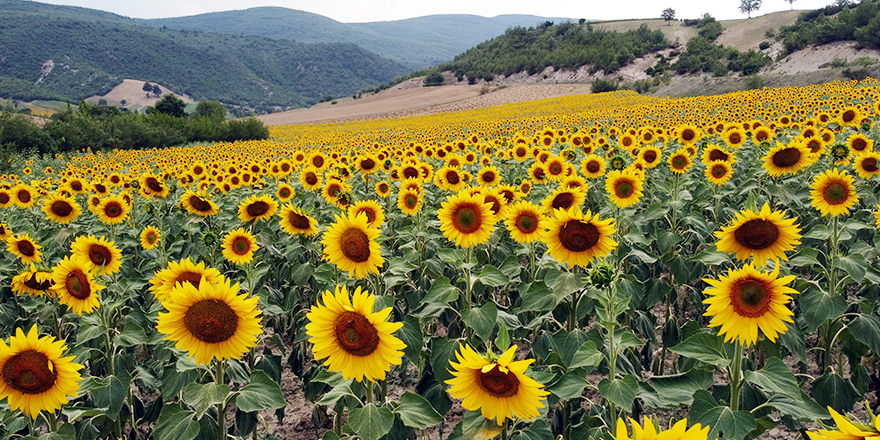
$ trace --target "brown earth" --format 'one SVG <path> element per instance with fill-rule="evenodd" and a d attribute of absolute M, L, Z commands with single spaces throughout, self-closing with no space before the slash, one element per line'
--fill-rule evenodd
<path fill-rule="evenodd" d="M 121 101 L 126 100 L 124 107 L 128 108 L 133 111 L 149 106 L 154 106 L 161 96 L 168 93 L 173 93 L 183 100 L 186 104 L 194 104 L 197 102 L 188 96 L 176 93 L 165 87 L 156 83 L 151 84 L 160 86 L 161 94 L 158 98 L 153 92 L 148 94 L 142 90 L 145 81 L 130 79 L 124 79 L 122 83 L 117 86 L 105 95 L 101 96 L 95 96 L 85 99 L 89 104 L 95 104 L 101 99 L 105 99 L 108 105 L 122 106 Z"/>

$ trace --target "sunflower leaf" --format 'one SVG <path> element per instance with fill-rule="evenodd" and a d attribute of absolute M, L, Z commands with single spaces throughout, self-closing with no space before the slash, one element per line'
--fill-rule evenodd
<path fill-rule="evenodd" d="M 799 307 L 806 323 L 808 332 L 812 333 L 829 318 L 840 316 L 848 307 L 846 300 L 840 295 L 832 295 L 815 288 L 811 288 L 803 291 L 799 296 Z"/>
<path fill-rule="evenodd" d="M 349 414 L 348 423 L 362 440 L 377 440 L 389 432 L 394 421 L 394 414 L 386 407 L 377 407 L 373 404 L 369 404 L 361 408 L 352 409 Z"/>
<path fill-rule="evenodd" d="M 437 412 L 435 408 L 423 397 L 407 390 L 401 397 L 400 404 L 393 412 L 398 415 L 405 426 L 420 429 L 425 429 L 440 424 L 446 419 Z"/>
<path fill-rule="evenodd" d="M 694 400 L 687 417 L 690 423 L 699 423 L 703 426 L 712 426 L 707 438 L 723 438 L 727 440 L 740 440 L 744 438 L 752 431 L 757 428 L 756 420 L 751 413 L 744 411 L 732 411 L 728 406 L 719 406 L 709 393 L 704 390 L 698 390 L 694 395 Z"/>
<path fill-rule="evenodd" d="M 581 370 L 576 371 L 570 371 L 561 376 L 556 382 L 546 388 L 549 391 L 562 400 L 569 400 L 582 396 L 584 389 L 590 384 Z"/>
<path fill-rule="evenodd" d="M 679 344 L 669 349 L 671 352 L 706 363 L 715 365 L 721 368 L 725 368 L 730 364 L 730 360 L 726 358 L 725 350 L 719 337 L 705 332 L 700 332 L 689 337 Z"/>
<path fill-rule="evenodd" d="M 811 393 L 821 407 L 829 407 L 833 408 L 839 412 L 847 412 L 852 410 L 855 403 L 861 399 L 861 395 L 856 389 L 849 379 L 845 379 L 837 374 L 823 375 L 811 382 Z"/>
<path fill-rule="evenodd" d="M 853 337 L 867 346 L 876 354 L 880 354 L 880 319 L 873 315 L 860 314 L 847 325 Z"/>
<path fill-rule="evenodd" d="M 404 325 L 397 333 L 398 337 L 405 343 L 404 354 L 413 364 L 418 365 L 423 350 L 423 336 L 418 318 L 414 316 L 407 316 L 404 320 Z"/>
<path fill-rule="evenodd" d="M 469 310 L 465 310 L 461 312 L 462 319 L 467 325 L 473 329 L 475 334 L 484 342 L 489 341 L 496 323 L 498 310 L 496 305 L 491 302 L 487 302 L 482 308 L 473 308 Z"/>
<path fill-rule="evenodd" d="M 490 420 L 483 417 L 480 411 L 467 411 L 464 416 L 461 426 L 462 437 L 466 440 L 490 440 L 500 435 L 502 431 L 502 426 L 498 425 L 495 420 Z"/>
<path fill-rule="evenodd" d="M 211 407 L 224 401 L 228 395 L 230 390 L 226 384 L 209 383 L 205 384 L 191 383 L 186 388 L 184 392 L 184 399 L 188 405 L 192 406 L 196 413 L 195 418 L 200 419 L 207 411 Z"/>
<path fill-rule="evenodd" d="M 863 255 L 856 253 L 851 253 L 850 255 L 844 256 L 839 258 L 835 257 L 835 265 L 838 265 L 843 268 L 850 277 L 856 282 L 861 283 L 864 281 L 867 269 L 867 261 Z"/>
<path fill-rule="evenodd" d="M 801 392 L 800 388 L 793 374 L 787 365 L 777 357 L 770 357 L 762 369 L 754 371 L 745 371 L 745 380 L 751 383 L 759 386 L 768 392 L 781 394 L 795 400 L 800 400 Z"/>
<path fill-rule="evenodd" d="M 508 278 L 496 267 L 489 265 L 484 265 L 478 277 L 479 282 L 486 286 L 495 287 L 500 287 L 506 285 L 508 282 Z"/>
<path fill-rule="evenodd" d="M 156 440 L 192 440 L 199 434 L 200 428 L 198 421 L 194 420 L 195 412 L 183 410 L 178 402 L 164 405 L 157 421 L 155 431 L 155 436 Z"/>
<path fill-rule="evenodd" d="M 249 384 L 240 390 L 236 399 L 236 404 L 239 409 L 246 412 L 252 412 L 261 410 L 282 408 L 286 406 L 286 402 L 279 384 L 272 380 L 266 373 L 261 370 L 255 370 L 251 373 Z"/>
<path fill-rule="evenodd" d="M 627 411 L 631 409 L 634 400 L 638 392 L 639 388 L 636 378 L 632 375 L 627 375 L 622 378 L 615 378 L 614 380 L 604 379 L 598 384 L 598 388 L 602 396 L 609 401 L 619 406 Z"/>

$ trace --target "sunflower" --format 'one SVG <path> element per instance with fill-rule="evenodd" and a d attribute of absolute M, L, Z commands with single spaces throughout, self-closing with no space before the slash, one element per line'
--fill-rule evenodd
<path fill-rule="evenodd" d="M 16 294 L 23 295 L 27 294 L 36 297 L 41 297 L 45 294 L 50 297 L 54 297 L 55 295 L 51 288 L 54 283 L 52 279 L 52 272 L 38 270 L 31 264 L 29 269 L 12 278 L 12 289 Z"/>
<path fill-rule="evenodd" d="M 486 242 L 490 237 L 497 219 L 492 210 L 492 204 L 485 201 L 485 197 L 481 194 L 469 194 L 466 190 L 452 196 L 442 203 L 438 212 L 438 218 L 441 223 L 440 227 L 447 239 L 454 242 L 456 246 L 467 248 Z"/>
<path fill-rule="evenodd" d="M 853 177 L 845 170 L 841 173 L 835 167 L 819 174 L 812 182 L 810 196 L 812 201 L 811 206 L 819 209 L 823 216 L 828 214 L 835 216 L 846 213 L 859 201 L 859 196 L 856 194 Z"/>
<path fill-rule="evenodd" d="M 354 378 L 357 382 L 383 380 L 392 365 L 401 365 L 402 350 L 407 346 L 392 334 L 404 324 L 385 321 L 392 310 L 390 306 L 374 313 L 375 296 L 357 286 L 351 299 L 345 285 L 336 285 L 335 292 L 325 291 L 319 303 L 312 307 L 307 316 L 306 331 L 313 346 L 312 350 L 315 360 L 327 359 L 324 364 L 330 371 L 341 371 L 345 380 Z"/>
<path fill-rule="evenodd" d="M 585 178 L 597 178 L 603 176 L 606 170 L 606 163 L 603 158 L 595 154 L 591 154 L 584 159 L 581 163 L 581 169 Z"/>
<path fill-rule="evenodd" d="M 239 284 L 230 285 L 230 280 L 221 277 L 216 284 L 203 279 L 199 282 L 198 287 L 189 283 L 178 284 L 170 293 L 171 300 L 162 303 L 168 313 L 159 313 L 156 328 L 158 332 L 168 335 L 163 340 L 176 341 L 175 348 L 189 352 L 189 359 L 195 358 L 197 364 L 208 364 L 213 360 L 239 359 L 257 344 L 257 336 L 263 333 L 259 316 L 262 312 L 256 309 L 259 297 L 247 298 L 247 292 L 238 296 Z"/>
<path fill-rule="evenodd" d="M 719 334 L 725 334 L 725 343 L 738 338 L 739 343 L 749 347 L 757 342 L 759 328 L 771 342 L 775 342 L 777 336 L 788 331 L 785 322 L 793 323 L 793 313 L 785 306 L 792 298 L 787 294 L 798 294 L 797 290 L 784 286 L 795 279 L 794 275 L 778 278 L 780 265 L 776 265 L 772 273 L 759 271 L 749 262 L 740 269 L 729 269 L 727 278 L 721 275 L 719 280 L 702 279 L 712 287 L 703 291 L 709 297 L 702 302 L 709 305 L 703 316 L 712 316 L 709 327 L 721 327 Z"/>
<path fill-rule="evenodd" d="M 8 250 L 21 259 L 22 264 L 29 264 L 32 262 L 40 263 L 42 260 L 42 254 L 39 250 L 42 246 L 38 245 L 29 237 L 29 233 L 7 238 L 6 241 L 8 246 Z"/>
<path fill-rule="evenodd" d="M 662 157 L 662 151 L 659 147 L 651 145 L 645 147 L 639 152 L 638 157 L 639 161 L 645 164 L 646 168 L 653 168 L 659 165 L 661 161 Z"/>
<path fill-rule="evenodd" d="M 826 143 L 822 138 L 817 135 L 803 139 L 802 144 L 809 152 L 811 156 L 810 160 L 814 162 L 814 161 L 820 157 L 825 153 Z"/>
<path fill-rule="evenodd" d="M 578 207 L 585 202 L 586 196 L 585 191 L 575 188 L 569 188 L 561 186 L 556 189 L 542 201 L 542 214 L 551 215 L 557 209 L 561 209 L 566 210 L 573 207 Z"/>
<path fill-rule="evenodd" d="M 845 107 L 838 117 L 837 123 L 843 126 L 858 127 L 861 123 L 862 117 L 858 108 L 856 107 Z"/>
<path fill-rule="evenodd" d="M 309 216 L 303 211 L 289 204 L 285 204 L 282 208 L 278 215 L 282 219 L 278 222 L 281 229 L 291 235 L 296 235 L 301 234 L 307 237 L 319 233 L 316 220 Z"/>
<path fill-rule="evenodd" d="M 22 209 L 28 209 L 36 203 L 34 196 L 34 190 L 30 186 L 20 183 L 11 189 L 12 199 L 16 206 Z"/>
<path fill-rule="evenodd" d="M 56 194 L 45 199 L 42 209 L 50 221 L 66 225 L 75 220 L 82 212 L 80 207 L 73 196 L 65 197 L 59 194 Z"/>
<path fill-rule="evenodd" d="M 381 254 L 380 246 L 376 241 L 382 232 L 378 226 L 369 224 L 365 212 L 353 217 L 335 215 L 336 222 L 328 228 L 321 241 L 329 261 L 343 271 L 353 274 L 357 279 L 361 279 L 370 274 L 377 274 L 385 261 Z"/>
<path fill-rule="evenodd" d="M 180 202 L 180 206 L 187 211 L 193 214 L 205 217 L 217 214 L 219 210 L 216 204 L 211 200 L 205 196 L 196 193 L 191 190 L 187 190 L 181 197 Z"/>
<path fill-rule="evenodd" d="M 457 192 L 461 190 L 466 184 L 462 171 L 456 167 L 448 165 L 446 165 L 436 172 L 434 176 L 434 181 L 436 185 L 442 189 Z"/>
<path fill-rule="evenodd" d="M 860 155 L 868 153 L 873 151 L 874 141 L 868 138 L 860 133 L 855 133 L 849 137 L 847 141 L 847 145 L 852 153 L 855 155 Z"/>
<path fill-rule="evenodd" d="M 626 425 L 623 419 L 618 419 L 615 440 L 707 440 L 710 429 L 710 426 L 703 427 L 698 423 L 687 429 L 687 419 L 683 419 L 677 422 L 668 430 L 657 432 L 654 423 L 649 416 L 645 416 L 641 427 L 633 418 L 629 419 L 633 429 L 633 438 L 628 437 Z"/>
<path fill-rule="evenodd" d="M 864 179 L 869 179 L 880 174 L 880 153 L 876 152 L 870 152 L 856 157 L 853 163 L 853 168 L 860 177 Z"/>
<path fill-rule="evenodd" d="M 250 222 L 262 219 L 267 220 L 276 214 L 278 207 L 278 203 L 268 195 L 252 195 L 246 199 L 239 205 L 238 214 L 239 219 L 243 222 Z"/>
<path fill-rule="evenodd" d="M 680 126 L 675 130 L 677 139 L 679 143 L 683 145 L 688 144 L 692 144 L 699 140 L 702 136 L 701 130 L 695 126 L 686 124 Z"/>
<path fill-rule="evenodd" d="M 5 240 L 13 236 L 13 233 L 9 226 L 6 223 L 0 222 L 0 240 Z"/>
<path fill-rule="evenodd" d="M 169 192 L 168 186 L 157 177 L 151 173 L 147 173 L 142 175 L 140 179 L 140 187 L 142 195 L 149 198 L 155 197 L 162 198 L 166 197 Z"/>
<path fill-rule="evenodd" d="M 128 216 L 131 210 L 131 206 L 127 203 L 119 196 L 112 196 L 112 195 L 102 199 L 100 204 L 96 210 L 98 216 L 102 223 L 109 225 L 121 224 Z"/>
<path fill-rule="evenodd" d="M 786 212 L 776 211 L 771 212 L 769 204 L 765 203 L 760 212 L 756 213 L 750 209 L 737 213 L 735 220 L 714 234 L 719 240 L 716 246 L 720 252 L 736 253 L 737 259 L 742 261 L 752 257 L 756 263 L 763 264 L 766 260 L 780 258 L 788 262 L 785 252 L 793 250 L 801 238 L 799 225 L 794 224 L 798 218 L 785 219 Z"/>
<path fill-rule="evenodd" d="M 384 198 L 391 194 L 391 188 L 388 182 L 384 180 L 382 180 L 375 185 L 375 191 L 379 197 L 383 197 Z"/>
<path fill-rule="evenodd" d="M 366 214 L 368 222 L 371 225 L 381 226 L 385 221 L 385 214 L 380 204 L 374 200 L 364 200 L 353 203 L 348 210 L 349 217 L 353 217 L 362 212 Z"/>
<path fill-rule="evenodd" d="M 726 131 L 721 135 L 727 146 L 733 149 L 738 149 L 743 145 L 747 138 L 745 131 L 741 128 L 736 127 Z"/>
<path fill-rule="evenodd" d="M 246 264 L 252 261 L 254 252 L 259 249 L 254 235 L 248 231 L 246 231 L 242 228 L 237 229 L 229 232 L 224 237 L 222 245 L 222 253 L 225 259 L 237 265 Z"/>
<path fill-rule="evenodd" d="M 688 152 L 682 149 L 679 149 L 669 156 L 668 161 L 671 171 L 676 174 L 684 174 L 693 164 L 692 159 Z"/>
<path fill-rule="evenodd" d="M 161 235 L 159 231 L 155 226 L 150 225 L 145 227 L 142 231 L 140 235 L 140 241 L 141 245 L 144 250 L 151 250 L 155 248 L 158 244 L 161 239 Z"/>
<path fill-rule="evenodd" d="M 114 242 L 108 241 L 103 237 L 97 238 L 91 235 L 77 237 L 71 245 L 71 250 L 73 254 L 78 256 L 85 261 L 89 270 L 96 272 L 97 275 L 111 275 L 120 271 L 121 264 L 121 251 L 115 247 Z"/>
<path fill-rule="evenodd" d="M 528 177 L 536 183 L 539 184 L 543 184 L 549 182 L 545 165 L 538 161 L 535 161 L 531 166 L 528 171 Z"/>
<path fill-rule="evenodd" d="M 547 244 L 551 256 L 558 261 L 565 262 L 572 266 L 586 267 L 595 258 L 603 259 L 618 245 L 610 236 L 615 233 L 615 225 L 612 219 L 601 220 L 598 213 L 594 216 L 589 209 L 585 215 L 578 209 L 556 210 L 553 217 L 549 221 L 547 230 L 542 233 L 542 241 Z"/>
<path fill-rule="evenodd" d="M 26 335 L 21 328 L 16 328 L 15 335 L 10 338 L 9 345 L 0 339 L 0 399 L 6 399 L 12 410 L 20 409 L 24 413 L 35 420 L 42 409 L 51 412 L 56 411 L 72 397 L 77 397 L 82 378 L 79 372 L 84 366 L 73 362 L 74 356 L 62 357 L 67 348 L 64 340 L 57 341 L 51 336 L 40 337 L 35 323 Z"/>
<path fill-rule="evenodd" d="M 501 176 L 499 170 L 494 166 L 489 166 L 482 168 L 477 174 L 477 183 L 481 186 L 486 187 L 490 187 L 495 186 L 500 184 L 501 180 Z"/>
<path fill-rule="evenodd" d="M 519 201 L 512 204 L 508 210 L 506 215 L 505 224 L 512 238 L 518 243 L 529 243 L 540 240 L 540 235 L 544 230 L 545 217 L 542 213 L 542 207 L 528 201 Z"/>
<path fill-rule="evenodd" d="M 312 167 L 306 167 L 299 173 L 299 181 L 305 190 L 310 191 L 321 188 L 322 186 L 321 176 L 318 170 Z"/>
<path fill-rule="evenodd" d="M 355 160 L 355 165 L 359 173 L 364 175 L 368 175 L 374 173 L 379 170 L 379 167 L 376 158 L 369 154 L 358 156 Z"/>
<path fill-rule="evenodd" d="M 294 188 L 287 184 L 282 183 L 278 185 L 278 190 L 277 188 L 276 195 L 280 202 L 286 202 L 292 199 L 295 194 Z"/>
<path fill-rule="evenodd" d="M 68 309 L 79 315 L 92 312 L 95 308 L 100 307 L 100 297 L 98 293 L 104 286 L 97 284 L 93 278 L 93 274 L 89 269 L 90 262 L 76 255 L 66 256 L 58 262 L 53 271 L 52 277 L 54 284 L 52 288 L 59 299 L 59 303 L 68 305 Z"/>
<path fill-rule="evenodd" d="M 637 203 L 642 196 L 643 180 L 630 169 L 622 171 L 613 170 L 606 175 L 605 188 L 611 200 L 618 208 L 622 209 Z"/>
<path fill-rule="evenodd" d="M 541 389 L 545 386 L 524 373 L 535 360 L 529 359 L 518 361 L 513 361 L 517 345 L 512 346 L 500 356 L 490 352 L 484 357 L 467 345 L 460 345 L 456 355 L 457 362 L 450 361 L 451 373 L 454 377 L 444 382 L 450 386 L 447 392 L 454 398 L 462 399 L 462 407 L 470 411 L 481 410 L 482 416 L 488 420 L 496 419 L 498 426 L 502 426 L 507 418 L 514 419 L 532 420 L 540 416 L 538 408 L 545 408 L 544 402 L 550 393 Z"/>
<path fill-rule="evenodd" d="M 756 128 L 752 131 L 752 139 L 755 144 L 759 145 L 763 142 L 770 142 L 775 136 L 775 130 L 763 126 Z"/>
<path fill-rule="evenodd" d="M 0 208 L 8 208 L 14 204 L 12 192 L 10 189 L 0 189 Z"/>
<path fill-rule="evenodd" d="M 837 431 L 831 431 L 819 428 L 818 433 L 808 431 L 807 434 L 810 440 L 876 440 L 880 439 L 880 417 L 874 417 L 872 414 L 873 426 L 862 425 L 861 423 L 851 421 L 846 417 L 835 411 L 832 407 L 828 406 L 827 408 L 837 428 Z"/>
<path fill-rule="evenodd" d="M 200 262 L 196 265 L 189 258 L 176 262 L 169 262 L 168 267 L 157 272 L 150 281 L 151 285 L 150 290 L 159 302 L 168 302 L 171 298 L 171 293 L 174 287 L 178 284 L 191 284 L 198 288 L 203 280 L 209 283 L 214 284 L 221 282 L 223 278 L 221 274 L 217 269 L 206 267 L 205 262 Z"/>
<path fill-rule="evenodd" d="M 733 170 L 731 164 L 722 160 L 717 160 L 709 163 L 706 167 L 705 172 L 704 172 L 708 182 L 718 186 L 722 186 L 729 180 L 733 173 Z"/>

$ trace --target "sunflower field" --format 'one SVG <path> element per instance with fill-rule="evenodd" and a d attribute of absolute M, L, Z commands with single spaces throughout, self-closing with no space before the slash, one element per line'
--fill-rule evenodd
<path fill-rule="evenodd" d="M 870 79 L 799 88 L 767 89 L 687 99 L 661 99 L 620 92 L 558 98 L 468 111 L 394 119 L 273 127 L 271 140 L 13 159 L 14 174 L 0 176 L 0 233 L 7 245 L 0 263 L 0 439 L 400 439 L 531 440 L 796 439 L 880 439 L 880 147 L 880 87 Z"/>

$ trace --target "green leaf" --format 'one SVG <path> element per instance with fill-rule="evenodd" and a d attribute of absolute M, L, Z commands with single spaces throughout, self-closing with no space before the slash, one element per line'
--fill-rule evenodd
<path fill-rule="evenodd" d="M 129 378 L 125 377 L 124 383 L 118 376 L 108 376 L 102 379 L 96 379 L 101 385 L 95 388 L 90 391 L 92 398 L 97 406 L 103 408 L 107 408 L 106 414 L 110 419 L 114 420 L 118 417 L 127 396 L 129 387 Z"/>
<path fill-rule="evenodd" d="M 717 251 L 717 248 L 713 245 L 700 253 L 690 258 L 690 260 L 702 263 L 706 265 L 719 265 L 724 263 L 728 261 L 728 255 L 725 253 Z"/>
<path fill-rule="evenodd" d="M 455 267 L 461 266 L 464 261 L 464 253 L 461 249 L 455 248 L 441 248 L 437 250 L 437 254 L 441 261 L 446 264 Z"/>
<path fill-rule="evenodd" d="M 431 287 L 422 299 L 420 303 L 420 306 L 425 303 L 435 303 L 446 304 L 458 299 L 459 291 L 456 287 L 450 284 L 450 280 L 446 277 L 439 277 L 434 282 Z"/>
<path fill-rule="evenodd" d="M 835 265 L 840 267 L 856 282 L 861 283 L 864 281 L 867 269 L 867 262 L 864 256 L 858 253 L 854 253 L 843 257 L 835 258 Z"/>
<path fill-rule="evenodd" d="M 568 371 L 555 382 L 551 385 L 547 386 L 547 390 L 563 400 L 570 400 L 581 396 L 584 389 L 589 383 L 582 372 L 576 371 Z"/>
<path fill-rule="evenodd" d="M 563 330 L 559 330 L 552 336 L 553 348 L 559 356 L 564 365 L 569 366 L 580 347 L 588 341 L 587 335 L 583 332 L 576 330 L 569 332 Z"/>
<path fill-rule="evenodd" d="M 759 386 L 768 392 L 782 394 L 795 400 L 800 399 L 801 391 L 796 379 L 790 369 L 783 361 L 776 357 L 770 357 L 762 369 L 754 371 L 745 371 L 745 378 L 748 382 Z"/>
<path fill-rule="evenodd" d="M 418 429 L 425 429 L 439 424 L 444 422 L 445 418 L 437 412 L 435 408 L 423 397 L 407 390 L 400 398 L 400 405 L 392 411 L 398 415 L 405 426 Z"/>
<path fill-rule="evenodd" d="M 554 295 L 560 300 L 565 297 L 587 285 L 587 282 L 581 278 L 578 274 L 570 272 L 557 270 L 548 270 L 544 280 L 547 286 L 552 290 Z"/>
<path fill-rule="evenodd" d="M 694 395 L 694 400 L 687 417 L 690 424 L 699 423 L 703 426 L 709 426 L 711 429 L 707 438 L 722 438 L 726 440 L 742 440 L 752 431 L 758 427 L 753 415 L 745 411 L 739 411 L 733 412 L 728 406 L 720 406 L 706 390 L 699 390 Z"/>
<path fill-rule="evenodd" d="M 872 315 L 860 314 L 847 324 L 853 337 L 864 344 L 877 355 L 880 355 L 880 319 L 876 316 Z"/>
<path fill-rule="evenodd" d="M 657 257 L 652 255 L 645 251 L 636 247 L 632 247 L 629 251 L 629 255 L 637 257 L 641 262 L 647 264 L 651 264 L 655 263 L 658 259 Z"/>
<path fill-rule="evenodd" d="M 671 352 L 722 368 L 727 367 L 731 362 L 726 357 L 722 341 L 718 336 L 703 332 L 695 334 L 688 338 L 680 344 L 669 349 Z"/>
<path fill-rule="evenodd" d="M 480 411 L 467 411 L 464 416 L 462 423 L 462 437 L 466 440 L 490 440 L 501 434 L 502 430 L 502 426 L 500 426 L 493 420 L 484 419 Z"/>
<path fill-rule="evenodd" d="M 484 285 L 492 287 L 498 287 L 505 286 L 509 282 L 507 277 L 496 267 L 489 265 L 484 265 L 477 280 Z"/>
<path fill-rule="evenodd" d="M 510 346 L 510 339 L 506 324 L 502 321 L 495 341 L 495 345 L 498 350 L 502 353 L 506 351 Z"/>
<path fill-rule="evenodd" d="M 255 370 L 251 373 L 249 384 L 240 390 L 236 399 L 236 404 L 239 409 L 245 412 L 251 412 L 269 409 L 276 409 L 286 407 L 286 402 L 280 386 L 265 373 L 261 370 Z"/>
<path fill-rule="evenodd" d="M 351 396 L 355 396 L 350 387 L 350 384 L 346 381 L 335 386 L 329 391 L 323 395 L 317 403 L 319 405 L 335 405 L 337 401 L 343 398 Z"/>
<path fill-rule="evenodd" d="M 836 374 L 831 374 L 822 376 L 811 382 L 811 393 L 821 407 L 827 407 L 829 406 L 842 413 L 851 411 L 855 403 L 861 399 L 861 395 L 850 381 Z"/>
<path fill-rule="evenodd" d="M 225 401 L 230 391 L 229 387 L 225 384 L 208 383 L 206 384 L 190 383 L 186 388 L 184 392 L 184 398 L 187 404 L 190 405 L 196 414 L 194 419 L 198 420 L 206 413 L 207 409 L 219 403 Z"/>
<path fill-rule="evenodd" d="M 553 310 L 559 302 L 559 298 L 545 285 L 543 281 L 539 281 L 533 283 L 522 285 L 520 289 L 520 294 L 522 298 L 522 302 L 519 309 L 519 312 L 537 311 L 542 312 Z"/>
<path fill-rule="evenodd" d="M 803 235 L 803 238 L 807 238 L 819 240 L 826 240 L 830 237 L 831 233 L 826 226 L 821 224 L 817 224 L 812 228 L 807 233 Z"/>
<path fill-rule="evenodd" d="M 832 296 L 818 289 L 806 289 L 798 298 L 801 311 L 807 325 L 807 330 L 811 333 L 816 331 L 818 327 L 831 318 L 840 316 L 846 309 L 848 305 L 845 299 L 840 295 L 836 295 Z"/>
<path fill-rule="evenodd" d="M 386 407 L 377 407 L 373 404 L 369 404 L 361 408 L 350 409 L 348 423 L 362 440 L 378 440 L 390 431 L 394 420 L 394 416 L 390 409 Z"/>
<path fill-rule="evenodd" d="M 161 389 L 163 398 L 170 399 L 175 396 L 189 384 L 195 381 L 198 377 L 198 372 L 195 370 L 178 371 L 174 366 L 168 366 L 163 372 Z"/>
<path fill-rule="evenodd" d="M 598 388 L 602 396 L 609 401 L 619 406 L 627 411 L 629 411 L 638 392 L 639 388 L 636 378 L 632 375 L 626 375 L 623 379 L 615 378 L 614 380 L 604 379 L 598 384 Z"/>
<path fill-rule="evenodd" d="M 623 330 L 615 333 L 614 337 L 615 339 L 615 345 L 620 351 L 624 350 L 628 348 L 644 346 L 644 342 L 637 337 L 634 333 L 628 330 Z"/>
<path fill-rule="evenodd" d="M 799 399 L 793 399 L 780 394 L 776 395 L 770 398 L 767 403 L 777 409 L 783 414 L 800 420 L 811 421 L 830 418 L 830 416 L 827 410 L 820 406 L 802 392 Z"/>
<path fill-rule="evenodd" d="M 527 429 L 518 431 L 512 436 L 511 440 L 551 440 L 554 438 L 552 432 L 544 419 L 538 419 Z"/>
<path fill-rule="evenodd" d="M 693 403 L 693 396 L 696 391 L 704 390 L 711 386 L 713 382 L 713 372 L 703 369 L 695 369 L 685 373 L 673 375 L 661 376 L 656 376 L 651 378 L 651 383 L 657 394 L 663 408 L 671 408 L 679 406 L 690 405 Z"/>
<path fill-rule="evenodd" d="M 657 239 L 658 249 L 661 255 L 663 255 L 670 251 L 675 245 L 681 242 L 684 238 L 680 235 L 665 229 L 659 229 L 657 232 Z"/>
<path fill-rule="evenodd" d="M 498 310 L 496 305 L 490 301 L 480 308 L 474 308 L 460 312 L 463 320 L 469 327 L 473 329 L 475 333 L 482 341 L 487 342 L 491 336 L 496 323 Z"/>
<path fill-rule="evenodd" d="M 797 267 L 814 265 L 818 265 L 820 264 L 817 258 L 818 256 L 818 250 L 811 248 L 803 248 L 793 255 L 789 262 L 792 267 Z"/>
<path fill-rule="evenodd" d="M 405 355 L 413 364 L 418 365 L 423 349 L 423 338 L 419 319 L 413 316 L 406 316 L 403 322 L 404 325 L 395 334 L 407 345 L 403 350 Z"/>
<path fill-rule="evenodd" d="M 195 412 L 183 410 L 178 402 L 164 405 L 156 423 L 155 434 L 156 440 L 192 440 L 199 434 L 200 428 L 198 421 L 194 420 Z"/>
<path fill-rule="evenodd" d="M 568 366 L 569 369 L 584 367 L 589 371 L 600 364 L 605 357 L 603 353 L 599 351 L 596 345 L 593 341 L 589 341 L 578 348 Z"/>

